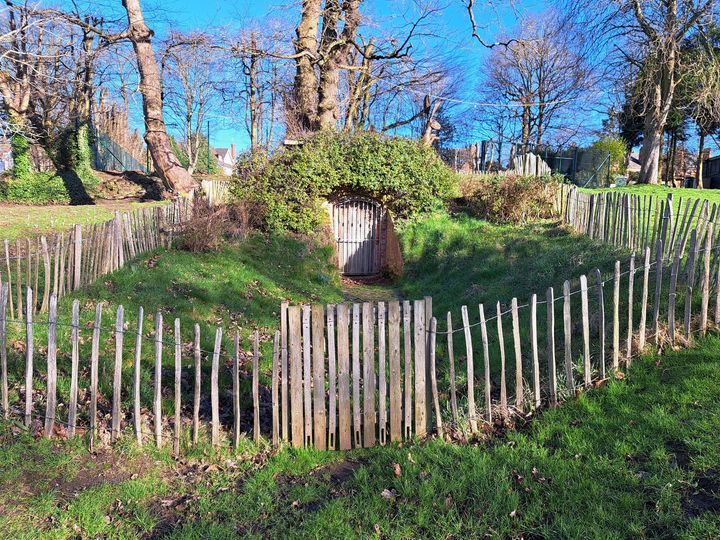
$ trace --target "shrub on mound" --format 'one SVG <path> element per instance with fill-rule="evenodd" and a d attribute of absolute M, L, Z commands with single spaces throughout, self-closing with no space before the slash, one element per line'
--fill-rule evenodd
<path fill-rule="evenodd" d="M 507 222 L 516 223 L 524 223 L 531 220 L 552 217 L 554 202 L 559 182 L 551 177 L 520 176 L 513 174 L 503 175 L 470 175 L 464 178 L 460 185 L 460 193 L 471 213 L 483 219 L 493 222 L 503 223 Z"/>
<path fill-rule="evenodd" d="M 51 204 L 65 204 L 70 202 L 70 196 L 64 179 L 55 173 L 31 172 L 21 178 L 14 178 L 8 175 L 0 177 L 0 199 L 18 203 L 42 205 Z"/>
<path fill-rule="evenodd" d="M 454 194 L 456 187 L 456 176 L 439 158 L 434 150 L 410 139 L 384 136 L 376 133 L 364 132 L 353 134 L 319 133 L 296 147 L 288 148 L 269 159 L 248 157 L 241 160 L 238 171 L 239 175 L 232 188 L 234 195 L 241 199 L 260 203 L 264 209 L 268 227 L 272 229 L 289 230 L 306 233 L 316 229 L 324 220 L 323 200 L 330 196 L 363 195 L 379 200 L 398 217 L 407 218 L 441 207 L 446 199 Z"/>

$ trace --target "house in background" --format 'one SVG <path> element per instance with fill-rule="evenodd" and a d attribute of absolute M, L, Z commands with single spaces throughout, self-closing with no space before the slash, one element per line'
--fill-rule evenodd
<path fill-rule="evenodd" d="M 234 172 L 236 161 L 236 155 L 235 144 L 231 144 L 229 148 L 214 148 L 214 155 L 221 171 L 226 176 L 231 176 Z"/>

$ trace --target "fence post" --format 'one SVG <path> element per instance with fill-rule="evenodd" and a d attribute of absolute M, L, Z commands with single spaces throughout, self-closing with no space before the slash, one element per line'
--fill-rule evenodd
<path fill-rule="evenodd" d="M 79 300 L 75 299 L 72 304 L 71 335 L 71 381 L 68 420 L 68 438 L 74 437 L 76 426 L 77 401 L 78 391 L 79 351 Z"/>
<path fill-rule="evenodd" d="M 121 377 L 123 350 L 124 326 L 124 309 L 121 304 L 117 309 L 115 332 L 115 359 L 113 381 L 112 414 L 112 420 L 111 441 L 115 442 L 119 436 L 120 430 L 121 383 Z"/>
<path fill-rule="evenodd" d="M 468 413 L 470 421 L 471 430 L 474 434 L 477 430 L 476 409 L 474 395 L 474 364 L 472 340 L 469 321 L 467 306 L 463 305 L 461 311 L 466 348 L 467 366 L 467 387 Z"/>
<path fill-rule="evenodd" d="M 557 381 L 555 355 L 555 336 L 554 299 L 554 292 L 552 287 L 548 287 L 546 295 L 547 309 L 547 344 L 548 376 L 548 382 L 550 402 L 551 407 L 557 406 Z"/>
<path fill-rule="evenodd" d="M 634 292 L 635 260 L 635 255 L 634 251 L 631 255 L 630 261 L 628 289 L 628 307 L 627 339 L 626 364 L 628 368 L 632 362 L 632 349 L 633 327 L 633 314 Z"/>
<path fill-rule="evenodd" d="M 197 445 L 199 436 L 199 420 L 201 384 L 201 359 L 200 336 L 200 326 L 196 323 L 194 326 L 194 344 L 193 348 L 194 352 L 194 385 L 193 408 L 193 428 L 192 439 L 193 445 Z"/>
<path fill-rule="evenodd" d="M 32 413 L 33 401 L 33 358 L 34 354 L 33 321 L 33 310 L 28 308 L 27 315 L 25 319 L 26 325 L 26 362 L 25 385 L 25 423 L 26 427 L 30 427 Z M 26 291 L 27 297 L 26 306 L 32 306 L 33 292 L 29 286 Z"/>
<path fill-rule="evenodd" d="M 638 348 L 640 353 L 644 352 L 646 341 L 647 306 L 649 287 L 650 255 L 650 246 L 645 246 L 645 253 L 643 269 L 643 283 L 642 298 Z"/>
<path fill-rule="evenodd" d="M 140 388 L 141 382 L 141 352 L 143 333 L 144 310 L 141 305 L 138 310 L 135 345 L 134 366 L 134 377 L 133 398 L 134 412 L 133 416 L 136 441 L 138 445 L 142 445 L 141 418 Z"/>
<path fill-rule="evenodd" d="M 502 312 L 499 300 L 496 305 L 497 319 L 497 326 L 498 340 L 500 351 L 501 370 L 500 377 L 500 413 L 503 420 L 507 419 L 508 413 L 507 393 L 506 380 L 506 359 L 505 352 L 504 335 L 502 323 Z"/>
<path fill-rule="evenodd" d="M 175 377 L 174 396 L 174 431 L 173 452 L 175 456 L 179 456 L 180 450 L 180 440 L 182 423 L 181 414 L 181 387 L 182 365 L 182 343 L 181 336 L 180 319 L 176 318 L 174 322 L 175 346 L 175 356 L 174 373 Z"/>
<path fill-rule="evenodd" d="M 530 302 L 531 310 L 531 342 L 533 366 L 533 380 L 534 404 L 536 409 L 540 408 L 541 401 L 540 374 L 538 348 L 537 321 L 537 294 L 532 294 Z"/>
<path fill-rule="evenodd" d="M 97 303 L 93 329 L 91 355 L 90 393 L 90 452 L 94 451 L 94 441 L 96 436 L 97 426 L 97 397 L 98 375 L 99 351 L 101 332 L 102 310 L 102 303 Z"/>
<path fill-rule="evenodd" d="M 620 323 L 619 314 L 620 288 L 620 261 L 616 261 L 614 271 L 613 309 L 613 348 L 612 367 L 613 371 L 617 371 L 619 367 L 620 332 L 619 327 Z"/>
<path fill-rule="evenodd" d="M 1 396 L 3 412 L 3 416 L 6 421 L 9 417 L 9 399 L 7 367 L 7 307 L 9 292 L 9 288 L 8 283 L 4 283 L 0 282 L 0 371 L 0 386 L 2 394 Z"/>
<path fill-rule="evenodd" d="M 434 406 L 436 431 L 439 437 L 443 438 L 443 427 L 439 399 L 437 383 L 436 366 L 436 334 L 437 322 L 435 317 L 432 317 L 430 323 L 430 358 L 431 388 Z"/>
<path fill-rule="evenodd" d="M 479 309 L 482 343 L 483 347 L 484 369 L 484 380 L 485 384 L 484 389 L 484 398 L 486 414 L 486 420 L 488 424 L 492 424 L 492 411 L 491 388 L 490 365 L 488 339 L 486 322 L 483 304 L 479 304 Z"/>
<path fill-rule="evenodd" d="M 57 297 L 54 296 L 50 298 L 50 305 L 48 319 L 47 366 L 47 381 L 46 404 L 45 422 L 44 429 L 46 438 L 51 438 L 54 429 L 57 399 Z M 32 317 L 33 309 L 30 295 L 28 295 L 28 301 L 26 306 L 28 314 L 28 321 Z"/>
<path fill-rule="evenodd" d="M 162 443 L 162 361 L 163 345 L 162 341 L 163 337 L 163 316 L 161 312 L 157 312 L 155 318 L 155 362 L 154 385 L 154 417 L 155 439 L 156 447 L 161 449 Z"/>
<path fill-rule="evenodd" d="M 219 390 L 218 386 L 219 360 L 221 349 L 222 330 L 219 326 L 216 331 L 212 360 L 211 375 L 211 420 L 212 424 L 211 429 L 211 444 L 215 449 L 219 444 L 220 431 L 219 408 Z"/>

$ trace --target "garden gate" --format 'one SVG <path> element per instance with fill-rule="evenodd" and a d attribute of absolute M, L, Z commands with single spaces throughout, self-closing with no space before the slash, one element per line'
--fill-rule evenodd
<path fill-rule="evenodd" d="M 366 198 L 354 197 L 341 200 L 333 204 L 332 210 L 333 226 L 337 246 L 338 264 L 342 273 L 346 275 L 372 275 L 380 272 L 383 264 L 387 217 L 385 210 L 380 203 Z"/>

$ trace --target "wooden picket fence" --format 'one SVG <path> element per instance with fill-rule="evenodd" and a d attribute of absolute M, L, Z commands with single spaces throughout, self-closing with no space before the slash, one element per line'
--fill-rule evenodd
<path fill-rule="evenodd" d="M 535 294 L 523 303 L 516 298 L 489 306 L 459 306 L 459 325 L 456 313 L 443 314 L 442 328 L 433 312 L 432 299 L 354 304 L 280 306 L 279 330 L 263 340 L 273 340 L 269 373 L 261 371 L 261 333 L 253 333 L 250 356 L 243 355 L 237 335 L 231 355 L 222 351 L 223 328 L 216 328 L 213 347 L 206 351 L 200 347 L 200 326 L 192 324 L 194 340 L 189 348 L 181 339 L 181 320 L 172 321 L 173 340 L 163 340 L 163 315 L 155 315 L 155 332 L 143 332 L 144 312 L 140 310 L 134 330 L 128 330 L 122 305 L 116 308 L 114 326 L 102 327 L 102 304 L 97 305 L 93 322 L 80 324 L 80 303 L 73 302 L 71 322 L 57 319 L 57 294 L 50 293 L 47 320 L 36 321 L 32 288 L 25 289 L 25 320 L 7 314 L 13 290 L 6 281 L 0 289 L 0 388 L 4 416 L 20 415 L 29 426 L 37 416 L 44 419 L 43 433 L 49 437 L 67 410 L 68 437 L 86 433 L 92 446 L 101 431 L 109 432 L 109 440 L 116 440 L 127 430 L 141 443 L 163 444 L 169 425 L 175 454 L 197 443 L 206 426 L 212 446 L 241 445 L 245 397 L 252 403 L 251 423 L 246 420 L 245 431 L 258 444 L 264 436 L 275 444 L 345 450 L 403 441 L 415 437 L 480 432 L 547 405 L 552 407 L 624 369 L 649 347 L 683 346 L 720 324 L 720 248 L 716 208 L 702 203 L 686 204 L 680 221 L 670 198 L 654 214 L 636 200 L 611 194 L 596 197 L 565 188 L 558 196 L 558 212 L 571 227 L 596 239 L 628 248 L 629 256 L 604 274 L 598 269 Z M 173 352 L 173 414 L 163 417 L 163 352 L 169 347 Z M 58 351 L 63 346 L 71 352 L 62 371 L 70 380 L 68 400 L 58 408 Z M 147 341 L 154 351 L 152 388 L 144 388 L 142 349 Z M 105 424 L 98 419 L 99 382 L 110 387 Z M 107 382 L 100 380 L 99 358 L 114 358 Z M 15 366 L 16 396 L 11 402 L 7 366 Z M 89 399 L 79 402 L 84 372 L 89 386 Z M 240 395 L 243 379 L 250 378 L 250 396 Z M 125 335 L 134 336 L 134 350 L 126 351 Z M 60 343 L 61 328 L 69 329 L 68 343 Z M 123 375 L 125 359 L 132 358 L 132 371 Z M 101 339 L 102 331 L 111 332 L 111 340 Z M 83 353 L 83 343 L 91 343 L 89 353 Z M 203 413 L 200 404 L 209 401 L 209 409 Z M 44 396 L 45 413 L 38 411 Z M 47 334 L 47 348 L 39 346 Z M 269 390 L 259 382 L 269 381 Z"/>
<path fill-rule="evenodd" d="M 221 180 L 216 179 L 212 180 L 201 180 L 201 187 L 210 205 L 214 205 L 227 203 L 230 198 L 230 189 L 231 183 L 227 180 Z"/>
<path fill-rule="evenodd" d="M 140 208 L 124 213 L 116 212 L 115 217 L 105 222 L 87 226 L 75 225 L 69 230 L 46 237 L 18 239 L 13 242 L 3 240 L 4 259 L 0 265 L 0 284 L 7 282 L 11 291 L 8 308 L 11 318 L 22 318 L 27 310 L 24 305 L 23 288 L 31 288 L 35 291 L 33 313 L 47 313 L 51 295 L 60 298 L 124 266 L 128 261 L 146 252 L 169 244 L 177 231 L 177 226 L 192 215 L 192 199 L 179 199 L 168 205 Z"/>

